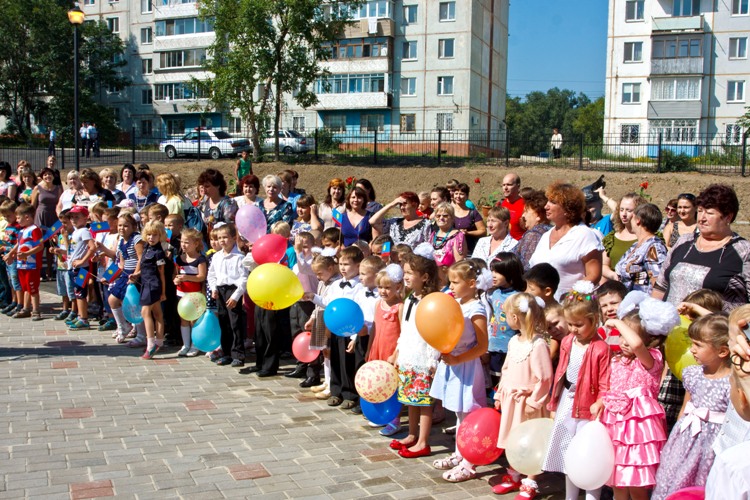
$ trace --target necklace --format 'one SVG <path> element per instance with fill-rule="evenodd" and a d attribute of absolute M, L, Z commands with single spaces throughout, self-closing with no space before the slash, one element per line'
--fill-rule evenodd
<path fill-rule="evenodd" d="M 707 240 L 704 236 L 700 235 L 695 241 L 695 245 L 699 251 L 709 252 L 714 251 L 726 245 L 731 237 L 731 235 L 725 237 L 720 240 Z"/>
<path fill-rule="evenodd" d="M 438 250 L 444 247 L 448 240 L 450 233 L 450 231 L 444 234 L 440 242 L 437 242 L 439 231 L 436 231 L 433 237 L 433 239 L 432 244 L 434 249 Z"/>

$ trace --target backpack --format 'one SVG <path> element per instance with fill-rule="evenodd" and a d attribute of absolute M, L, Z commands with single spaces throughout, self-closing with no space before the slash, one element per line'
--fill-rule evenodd
<path fill-rule="evenodd" d="M 188 208 L 184 210 L 185 227 L 191 228 L 196 230 L 200 232 L 205 236 L 206 230 L 206 225 L 199 209 L 191 204 L 190 204 Z"/>

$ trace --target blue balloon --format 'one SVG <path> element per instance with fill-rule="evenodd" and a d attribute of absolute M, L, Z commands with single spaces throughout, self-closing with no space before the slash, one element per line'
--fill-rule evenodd
<path fill-rule="evenodd" d="M 135 284 L 130 283 L 127 287 L 125 296 L 122 303 L 122 310 L 126 320 L 132 324 L 139 324 L 143 322 L 140 300 L 140 294 Z"/>
<path fill-rule="evenodd" d="M 356 334 L 364 327 L 364 315 L 359 305 L 353 300 L 346 298 L 338 298 L 329 303 L 324 312 L 324 322 L 326 326 L 333 334 L 344 337 Z"/>
<path fill-rule="evenodd" d="M 194 324 L 192 328 L 192 345 L 198 349 L 205 352 L 210 352 L 221 346 L 221 331 L 218 319 L 214 313 L 207 309 L 199 319 Z"/>
<path fill-rule="evenodd" d="M 398 400 L 398 391 L 386 401 L 379 403 L 372 403 L 360 398 L 359 402 L 364 416 L 372 423 L 378 425 L 385 425 L 393 421 L 401 412 L 402 405 Z"/>

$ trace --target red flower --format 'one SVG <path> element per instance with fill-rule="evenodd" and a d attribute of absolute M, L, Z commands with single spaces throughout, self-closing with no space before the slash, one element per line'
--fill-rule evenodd
<path fill-rule="evenodd" d="M 478 177 L 474 179 L 474 183 L 475 183 L 479 184 L 480 182 L 480 177 L 479 179 Z"/>
<path fill-rule="evenodd" d="M 647 189 L 649 187 L 649 183 L 646 181 L 642 183 L 641 182 L 640 187 L 643 189 Z"/>
<path fill-rule="evenodd" d="M 354 182 L 355 178 L 353 177 L 349 177 L 346 179 L 346 183 L 348 184 L 352 184 Z"/>

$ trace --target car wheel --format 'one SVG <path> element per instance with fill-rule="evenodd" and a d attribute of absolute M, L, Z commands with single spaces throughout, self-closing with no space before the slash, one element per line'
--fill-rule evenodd
<path fill-rule="evenodd" d="M 170 159 L 174 159 L 177 157 L 177 153 L 175 148 L 171 146 L 169 146 L 165 148 L 165 150 L 166 156 Z"/>
<path fill-rule="evenodd" d="M 221 157 L 221 151 L 217 148 L 211 148 L 209 151 L 209 155 L 211 159 L 216 160 L 220 159 Z"/>
<path fill-rule="evenodd" d="M 286 146 L 285 148 L 284 146 L 283 153 L 286 155 L 290 155 L 294 152 L 293 151 L 292 147 L 288 146 Z"/>

